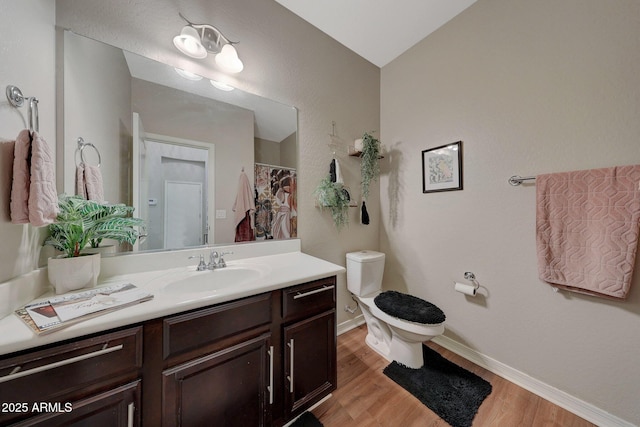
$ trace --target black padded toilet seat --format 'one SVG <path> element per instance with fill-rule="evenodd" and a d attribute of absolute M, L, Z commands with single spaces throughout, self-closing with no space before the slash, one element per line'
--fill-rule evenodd
<path fill-rule="evenodd" d="M 394 291 L 386 291 L 381 293 L 374 298 L 374 302 L 378 308 L 388 315 L 405 320 L 423 324 L 439 324 L 444 322 L 446 317 L 443 311 L 433 304 L 414 296 Z"/>

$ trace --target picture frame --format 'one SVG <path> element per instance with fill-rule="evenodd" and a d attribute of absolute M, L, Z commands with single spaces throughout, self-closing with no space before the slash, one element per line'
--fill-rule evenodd
<path fill-rule="evenodd" d="M 422 169 L 423 193 L 463 190 L 463 184 L 462 145 L 462 141 L 427 149 L 422 151 Z"/>

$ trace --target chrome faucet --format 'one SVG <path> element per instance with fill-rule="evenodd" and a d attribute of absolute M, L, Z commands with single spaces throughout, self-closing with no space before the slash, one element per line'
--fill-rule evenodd
<path fill-rule="evenodd" d="M 207 269 L 212 270 L 213 270 L 219 267 L 218 262 L 219 256 L 218 252 L 214 250 L 210 252 L 210 260 L 208 264 L 207 265 Z"/>
<path fill-rule="evenodd" d="M 223 268 L 226 267 L 226 263 L 223 257 L 224 255 L 234 253 L 231 251 L 225 251 L 219 252 L 215 251 L 211 251 L 209 264 L 205 265 L 207 269 L 212 270 L 219 268 Z"/>

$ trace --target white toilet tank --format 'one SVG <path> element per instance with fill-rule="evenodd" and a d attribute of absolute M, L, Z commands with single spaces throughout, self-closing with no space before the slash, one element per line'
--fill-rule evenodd
<path fill-rule="evenodd" d="M 366 250 L 348 253 L 346 255 L 347 284 L 348 290 L 357 296 L 364 296 L 371 295 L 381 290 L 382 279 L 384 270 L 385 253 Z"/>

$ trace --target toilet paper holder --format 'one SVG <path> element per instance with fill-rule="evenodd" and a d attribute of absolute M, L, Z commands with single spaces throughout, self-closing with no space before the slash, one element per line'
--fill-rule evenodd
<path fill-rule="evenodd" d="M 464 283 L 461 283 L 454 281 L 454 287 L 455 291 L 459 292 L 472 297 L 475 297 L 478 290 L 480 286 L 479 282 L 477 281 L 474 273 L 470 272 L 465 272 L 463 277 L 467 280 L 472 282 L 472 285 Z"/>
<path fill-rule="evenodd" d="M 475 274 L 472 272 L 465 272 L 464 274 L 464 278 L 472 282 L 476 290 L 478 289 L 480 285 L 476 278 Z"/>

